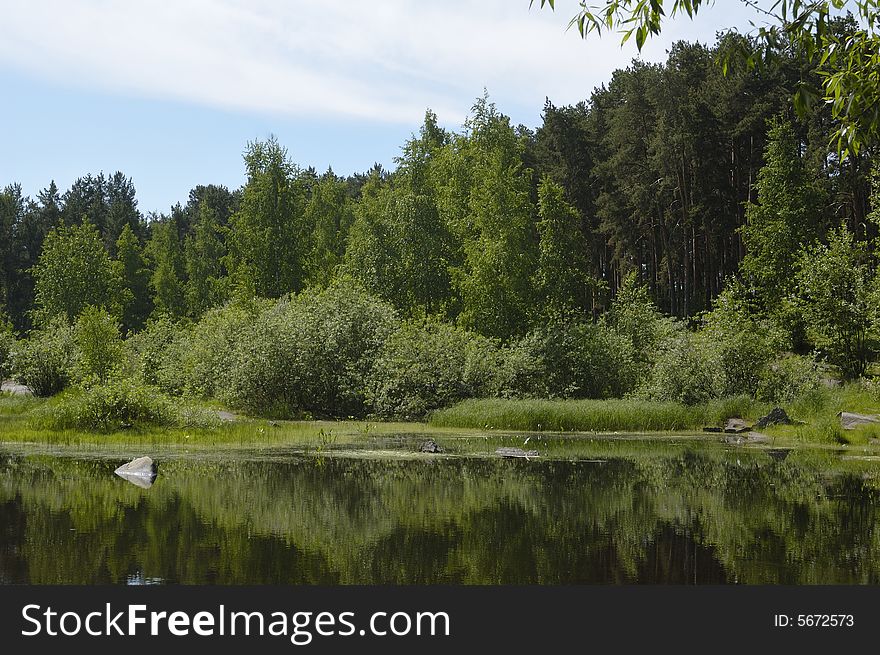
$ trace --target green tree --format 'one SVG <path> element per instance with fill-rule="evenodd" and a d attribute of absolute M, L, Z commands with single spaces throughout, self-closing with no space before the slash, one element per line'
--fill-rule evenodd
<path fill-rule="evenodd" d="M 172 317 L 183 317 L 186 313 L 186 305 L 184 281 L 184 268 L 183 255 L 179 239 L 176 219 L 172 217 L 155 220 L 150 224 L 151 236 L 145 247 L 145 254 L 151 269 L 150 286 L 152 290 L 154 311 L 161 314 L 166 314 Z"/>
<path fill-rule="evenodd" d="M 46 324 L 54 317 L 61 315 L 70 324 L 88 306 L 103 308 L 115 316 L 120 316 L 122 308 L 121 295 L 121 282 L 106 250 L 96 227 L 87 220 L 78 225 L 60 226 L 52 229 L 46 237 L 41 255 L 33 270 L 36 287 L 36 323 Z"/>
<path fill-rule="evenodd" d="M 127 227 L 138 235 L 143 234 L 142 230 L 141 215 L 137 208 L 136 192 L 132 180 L 118 171 L 106 181 L 105 189 L 107 210 L 104 237 L 106 246 L 111 255 L 115 257 L 117 244 L 123 230 Z"/>
<path fill-rule="evenodd" d="M 317 284 L 323 286 L 329 284 L 344 256 L 346 239 L 354 219 L 354 204 L 348 194 L 346 183 L 330 170 L 318 179 L 311 188 L 304 214 L 304 221 L 310 233 L 310 251 L 307 256 L 306 271 L 308 284 Z"/>
<path fill-rule="evenodd" d="M 348 235 L 346 248 L 343 260 L 343 273 L 360 282 L 365 289 L 391 303 L 400 306 L 399 273 L 397 263 L 400 258 L 388 221 L 390 192 L 386 183 L 376 175 L 371 175 L 362 186 L 360 199 L 355 208 L 355 218 Z"/>
<path fill-rule="evenodd" d="M 108 211 L 105 192 L 106 180 L 102 173 L 96 176 L 88 175 L 78 178 L 65 193 L 62 199 L 62 220 L 67 226 L 81 223 L 85 220 L 89 220 L 99 231 L 103 236 L 107 221 L 107 215 Z"/>
<path fill-rule="evenodd" d="M 304 226 L 303 214 L 305 202 L 304 190 L 298 178 L 298 170 L 289 158 L 287 151 L 273 136 L 266 141 L 250 142 L 244 156 L 247 170 L 247 182 L 243 190 L 240 208 L 231 218 L 229 240 L 231 272 L 238 288 L 263 297 L 279 297 L 286 293 L 298 291 L 303 287 L 305 274 L 305 260 L 308 252 L 307 233 Z"/>
<path fill-rule="evenodd" d="M 122 319 L 122 327 L 126 334 L 142 329 L 151 311 L 150 292 L 149 284 L 150 280 L 150 272 L 144 259 L 140 241 L 128 223 L 123 228 L 116 245 L 116 258 L 114 265 L 117 275 L 121 281 L 124 292 Z"/>
<path fill-rule="evenodd" d="M 11 372 L 12 354 L 15 343 L 15 337 L 12 324 L 1 311 L 0 314 L 0 381 L 5 380 Z"/>
<path fill-rule="evenodd" d="M 632 345 L 633 363 L 637 369 L 636 375 L 640 380 L 646 375 L 656 362 L 659 351 L 665 343 L 671 340 L 678 331 L 674 319 L 664 317 L 651 298 L 647 286 L 639 284 L 635 270 L 625 277 L 604 319 L 617 334 L 628 339 Z"/>
<path fill-rule="evenodd" d="M 113 374 L 117 373 L 122 362 L 123 346 L 118 324 L 115 318 L 102 309 L 89 306 L 84 309 L 77 319 L 73 331 L 73 338 L 75 354 L 75 370 L 78 381 L 85 386 L 106 383 Z"/>
<path fill-rule="evenodd" d="M 799 251 L 817 240 L 822 234 L 823 196 L 813 176 L 807 169 L 799 153 L 799 144 L 791 124 L 781 120 L 771 124 L 765 157 L 767 162 L 758 175 L 757 188 L 757 204 L 748 206 L 747 223 L 741 230 L 747 253 L 742 262 L 743 273 L 765 303 L 773 306 L 789 292 L 794 279 L 795 267 Z"/>
<path fill-rule="evenodd" d="M 864 375 L 869 362 L 876 351 L 879 306 L 876 285 L 872 286 L 872 271 L 866 262 L 864 250 L 855 243 L 852 234 L 843 227 L 831 232 L 828 243 L 813 246 L 804 250 L 799 261 L 799 271 L 797 275 L 798 294 L 806 320 L 808 335 L 816 346 L 822 350 L 830 361 L 838 366 L 846 379 L 855 379 Z"/>
<path fill-rule="evenodd" d="M 13 231 L 12 251 L 13 255 L 12 266 L 16 269 L 8 306 L 8 313 L 15 327 L 23 331 L 30 327 L 29 311 L 34 307 L 34 282 L 32 270 L 40 255 L 45 238 L 51 228 L 59 224 L 61 213 L 61 201 L 56 184 L 52 181 L 49 186 L 38 193 L 36 201 L 30 201 Z"/>
<path fill-rule="evenodd" d="M 538 189 L 539 219 L 537 226 L 540 237 L 537 276 L 537 286 L 549 310 L 553 313 L 566 313 L 574 310 L 589 311 L 592 306 L 592 297 L 595 286 L 594 281 L 589 275 L 589 248 L 578 225 L 579 219 L 577 211 L 565 200 L 563 188 L 545 176 Z"/>
<path fill-rule="evenodd" d="M 793 98 L 796 109 L 803 113 L 819 98 L 831 108 L 832 115 L 839 123 L 835 133 L 840 150 L 845 154 L 849 151 L 857 154 L 862 147 L 876 142 L 880 136 L 880 78 L 875 74 L 880 67 L 880 4 L 875 0 L 769 0 L 765 3 L 747 1 L 762 22 L 754 31 L 759 48 L 735 49 L 722 59 L 725 72 L 732 57 L 743 60 L 748 68 L 752 68 L 785 53 L 790 48 L 815 69 L 821 81 L 821 89 L 815 89 L 807 80 L 798 85 Z M 664 20 L 683 14 L 692 17 L 715 0 L 667 0 L 665 8 L 663 0 L 604 0 L 596 5 L 583 3 L 571 22 L 579 31 L 582 37 L 616 29 L 622 34 L 622 44 L 634 37 L 639 51 L 650 36 L 660 34 Z M 830 28 L 832 10 L 850 9 L 859 19 L 861 27 L 850 34 L 842 34 Z M 540 0 L 540 5 L 554 8 L 555 0 Z"/>
<path fill-rule="evenodd" d="M 6 186 L 0 193 L 0 308 L 10 304 L 16 273 L 15 241 L 14 234 L 17 226 L 22 219 L 25 209 L 25 201 L 19 184 Z"/>
<path fill-rule="evenodd" d="M 186 274 L 185 296 L 189 315 L 197 319 L 209 309 L 223 303 L 228 295 L 228 281 L 223 263 L 226 253 L 225 245 L 221 235 L 221 227 L 218 223 L 215 210 L 207 204 L 200 204 L 199 213 L 192 234 L 186 238 L 184 251 Z"/>
<path fill-rule="evenodd" d="M 437 157 L 437 164 L 432 173 L 437 185 L 437 203 L 441 217 L 456 242 L 448 254 L 453 287 L 461 303 L 459 318 L 463 326 L 490 337 L 506 338 L 526 331 L 534 297 L 532 278 L 537 262 L 537 236 L 535 226 L 535 208 L 531 198 L 531 170 L 523 167 L 521 158 L 526 147 L 504 116 L 484 97 L 478 99 L 466 124 L 466 134 L 456 135 Z"/>
<path fill-rule="evenodd" d="M 446 142 L 446 133 L 436 125 L 436 118 L 429 110 L 418 137 L 413 137 L 403 147 L 403 154 L 397 158 L 398 168 L 389 181 L 372 174 L 362 189 L 362 196 L 356 211 L 357 218 L 350 232 L 344 262 L 346 272 L 408 315 L 417 316 L 452 313 L 450 269 L 452 236 L 438 209 L 431 172 L 434 158 Z"/>

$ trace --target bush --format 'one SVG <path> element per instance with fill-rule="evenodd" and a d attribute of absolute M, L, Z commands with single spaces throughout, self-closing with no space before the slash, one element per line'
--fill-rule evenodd
<path fill-rule="evenodd" d="M 796 399 L 804 397 L 810 393 L 820 389 L 822 385 L 817 363 L 810 358 L 796 355 L 792 355 L 778 360 L 766 368 L 759 383 L 757 390 L 757 399 L 779 405 L 793 403 Z"/>
<path fill-rule="evenodd" d="M 45 425 L 52 429 L 80 429 L 102 431 L 114 430 L 123 427 L 171 426 L 178 423 L 178 414 L 173 403 L 157 389 L 128 379 L 121 379 L 105 384 L 96 384 L 86 389 L 76 388 L 68 391 L 49 407 L 43 416 Z"/>
<path fill-rule="evenodd" d="M 74 356 L 74 378 L 81 384 L 88 386 L 97 383 L 106 383 L 111 376 L 120 372 L 123 358 L 123 346 L 118 323 L 103 309 L 88 306 L 79 316 L 73 328 Z"/>
<path fill-rule="evenodd" d="M 714 361 L 718 367 L 719 387 L 722 396 L 748 395 L 755 398 L 760 384 L 775 353 L 775 349 L 766 336 L 759 328 L 752 330 L 743 330 L 716 336 L 710 332 L 706 335 L 709 339 L 709 343 L 716 351 Z"/>
<path fill-rule="evenodd" d="M 250 309 L 237 305 L 231 304 L 210 311 L 196 324 L 181 332 L 173 350 L 179 367 L 178 374 L 180 381 L 177 386 L 182 386 L 183 392 L 204 398 L 209 398 L 223 394 L 230 384 L 231 363 L 234 359 L 237 346 L 242 340 L 248 338 L 248 331 L 252 329 L 255 319 L 254 313 Z"/>
<path fill-rule="evenodd" d="M 12 368 L 11 356 L 15 346 L 15 339 L 12 326 L 5 318 L 1 311 L 0 314 L 0 382 L 11 374 Z"/>
<path fill-rule="evenodd" d="M 608 325 L 619 335 L 628 339 L 632 345 L 635 374 L 639 382 L 643 381 L 655 364 L 658 353 L 662 347 L 676 337 L 682 328 L 675 320 L 664 316 L 651 299 L 647 287 L 638 285 L 636 276 L 634 272 L 626 276 L 617 293 L 605 318 Z"/>
<path fill-rule="evenodd" d="M 175 396 L 189 394 L 203 398 L 223 396 L 230 383 L 232 366 L 239 342 L 250 337 L 258 312 L 275 305 L 270 301 L 259 300 L 252 303 L 232 303 L 210 310 L 195 325 L 173 320 L 166 316 L 152 319 L 143 331 L 129 338 L 127 342 L 140 371 L 140 378 L 147 384 L 157 386 L 165 393 Z"/>
<path fill-rule="evenodd" d="M 522 398 L 545 397 L 549 395 L 545 377 L 543 357 L 536 343 L 536 335 L 533 334 L 507 345 L 502 348 L 500 366 L 498 395 L 505 398 Z"/>
<path fill-rule="evenodd" d="M 688 332 L 683 332 L 662 350 L 646 384 L 639 394 L 651 400 L 679 402 L 688 405 L 696 405 L 721 396 L 721 389 L 717 373 L 719 366 L 705 338 Z"/>
<path fill-rule="evenodd" d="M 603 325 L 581 322 L 558 322 L 533 331 L 507 351 L 527 366 L 520 372 L 509 366 L 505 395 L 542 395 L 565 398 L 601 398 L 620 397 L 634 389 L 636 379 L 632 343 Z M 516 383 L 523 384 L 523 388 L 516 388 Z"/>
<path fill-rule="evenodd" d="M 12 361 L 13 375 L 19 382 L 28 386 L 35 395 L 43 397 L 53 395 L 64 389 L 70 382 L 74 364 L 75 348 L 73 330 L 62 317 L 56 317 L 44 328 L 32 331 L 27 339 L 18 342 L 13 350 Z"/>
<path fill-rule="evenodd" d="M 420 323 L 406 323 L 387 340 L 376 361 L 370 395 L 371 404 L 377 414 L 388 417 L 407 418 L 419 418 L 436 409 L 448 406 L 466 398 L 483 397 L 493 394 L 498 387 L 499 350 L 491 340 L 461 328 L 435 321 Z"/>
<path fill-rule="evenodd" d="M 186 379 L 181 364 L 187 347 L 184 337 L 186 328 L 180 324 L 175 322 L 167 316 L 163 315 L 149 321 L 145 329 L 129 338 L 125 343 L 136 364 L 139 379 L 146 385 L 159 387 L 165 394 L 176 395 L 182 394 L 186 385 Z"/>
<path fill-rule="evenodd" d="M 703 315 L 703 321 L 701 346 L 708 349 L 707 357 L 716 368 L 717 384 L 720 396 L 748 395 L 754 397 L 770 363 L 789 338 L 783 330 L 770 322 L 758 319 L 748 291 L 738 282 L 732 280 L 723 292 L 715 299 L 713 310 Z"/>
<path fill-rule="evenodd" d="M 181 405 L 179 401 L 173 401 L 156 388 L 130 379 L 117 379 L 105 384 L 95 384 L 87 388 L 75 387 L 64 392 L 36 413 L 34 420 L 39 426 L 57 430 L 67 429 L 106 432 L 132 428 L 155 428 L 159 427 L 204 428 L 220 426 L 220 421 L 215 412 L 194 406 Z"/>
<path fill-rule="evenodd" d="M 354 287 L 338 284 L 321 291 L 309 290 L 291 299 L 281 301 L 258 316 L 253 326 L 239 340 L 230 369 L 230 387 L 223 394 L 232 404 L 264 414 L 293 417 L 305 413 L 339 416 L 363 415 L 366 409 L 366 393 L 377 356 L 396 324 L 396 314 L 390 305 Z"/>
<path fill-rule="evenodd" d="M 857 379 L 865 374 L 869 362 L 877 349 L 877 333 L 880 326 L 880 295 L 879 278 L 872 279 L 872 271 L 866 260 L 864 248 L 854 243 L 853 236 L 844 226 L 830 233 L 828 245 L 818 245 L 801 253 L 797 278 L 798 293 L 807 327 L 807 334 L 815 346 L 823 351 L 830 362 L 837 365 L 845 379 Z"/>

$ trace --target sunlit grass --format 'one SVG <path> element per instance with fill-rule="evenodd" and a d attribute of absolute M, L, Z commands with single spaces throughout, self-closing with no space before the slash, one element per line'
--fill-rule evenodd
<path fill-rule="evenodd" d="M 199 428 L 138 428 L 102 433 L 74 430 L 52 430 L 41 425 L 38 417 L 52 406 L 53 400 L 3 394 L 0 398 L 0 442 L 100 450 L 209 449 L 290 449 L 321 454 L 356 454 L 360 456 L 384 452 L 419 456 L 418 445 L 425 438 L 435 439 L 449 456 L 491 456 L 499 446 L 521 446 L 529 450 L 539 444 L 542 455 L 562 458 L 583 456 L 608 448 L 608 439 L 703 439 L 707 443 L 718 442 L 717 435 L 702 434 L 702 426 L 719 425 L 728 417 L 739 416 L 752 422 L 771 408 L 746 397 L 729 398 L 698 406 L 630 400 L 469 400 L 434 414 L 429 424 L 373 421 L 275 421 L 238 416 L 237 420 Z M 800 424 L 762 429 L 772 440 L 767 446 L 808 444 L 873 448 L 880 437 L 880 425 L 842 431 L 837 414 L 840 410 L 871 414 L 880 412 L 876 392 L 854 385 L 811 392 L 784 407 Z M 221 407 L 204 405 L 204 410 L 217 411 Z M 582 434 L 551 436 L 553 432 Z M 596 449 L 588 444 L 596 436 Z"/>
<path fill-rule="evenodd" d="M 433 414 L 430 424 L 442 427 L 450 427 L 533 431 L 620 432 L 671 432 L 700 430 L 705 425 L 716 425 L 733 416 L 751 416 L 764 407 L 743 396 L 713 402 L 705 405 L 691 406 L 668 402 L 653 402 L 634 400 L 552 400 L 534 399 L 512 400 L 499 399 L 469 400 Z"/>

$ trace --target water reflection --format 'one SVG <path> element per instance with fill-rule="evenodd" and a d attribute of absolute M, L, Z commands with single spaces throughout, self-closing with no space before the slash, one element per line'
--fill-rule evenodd
<path fill-rule="evenodd" d="M 152 489 L 139 489 L 112 474 L 121 461 L 0 454 L 0 583 L 424 584 L 569 584 L 878 583 L 878 494 L 870 469 L 839 468 L 839 461 L 794 454 L 783 459 L 763 453 L 696 452 L 687 449 L 633 457 L 611 456 L 601 461 L 503 461 L 487 459 L 407 459 L 325 458 L 317 465 L 314 457 L 227 461 L 167 461 Z"/>

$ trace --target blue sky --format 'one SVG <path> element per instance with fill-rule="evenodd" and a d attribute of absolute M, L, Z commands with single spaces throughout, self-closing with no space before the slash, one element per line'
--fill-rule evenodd
<path fill-rule="evenodd" d="M 165 211 L 197 184 L 217 183 L 237 188 L 244 180 L 241 155 L 247 141 L 275 134 L 298 164 L 346 174 L 365 170 L 377 161 L 390 168 L 404 140 L 419 128 L 426 107 L 431 107 L 444 125 L 457 130 L 477 96 L 486 88 L 495 104 L 515 122 L 537 127 L 545 95 L 558 105 L 579 102 L 637 54 L 631 43 L 621 48 L 617 34 L 583 41 L 565 25 L 578 6 L 574 0 L 556 0 L 556 11 L 529 9 L 529 0 L 197 0 L 108 2 L 104 0 L 31 0 L 25 3 L 5 3 L 0 29 L 0 87 L 5 90 L 0 112 L 0 185 L 20 181 L 26 194 L 33 195 L 53 178 L 63 191 L 81 174 L 121 170 L 135 180 L 141 211 Z M 642 52 L 642 59 L 659 62 L 674 39 L 713 41 L 716 30 L 731 26 L 747 29 L 751 13 L 737 0 L 719 0 L 695 21 L 677 20 Z"/>

